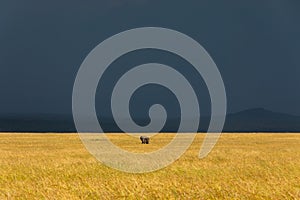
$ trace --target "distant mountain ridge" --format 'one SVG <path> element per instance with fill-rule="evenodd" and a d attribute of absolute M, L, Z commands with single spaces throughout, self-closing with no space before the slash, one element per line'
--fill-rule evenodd
<path fill-rule="evenodd" d="M 298 116 L 276 112 L 275 112 L 261 108 L 256 108 L 254 109 L 250 109 L 236 113 L 232 114 L 228 114 L 224 128 L 224 131 L 229 132 L 235 132 L 239 131 L 244 132 L 300 132 L 300 117 Z"/>
<path fill-rule="evenodd" d="M 231 114 L 227 114 L 226 121 L 224 127 L 223 132 L 300 132 L 300 116 L 297 116 L 275 112 L 261 108 L 254 108 Z M 0 132 L 76 132 L 76 130 L 72 116 L 68 115 L 43 114 L 31 116 L 21 115 L 15 115 L 0 116 Z M 118 132 L 121 130 L 111 121 L 113 120 L 105 119 L 103 123 L 106 132 Z M 210 117 L 201 117 L 202 122 L 198 131 L 206 131 Z M 162 132 L 177 132 L 178 124 L 175 120 L 173 125 L 165 128 Z"/>

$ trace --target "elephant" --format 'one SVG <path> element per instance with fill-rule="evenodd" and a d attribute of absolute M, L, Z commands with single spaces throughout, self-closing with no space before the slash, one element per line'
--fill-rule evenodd
<path fill-rule="evenodd" d="M 143 145 L 144 144 L 149 144 L 150 138 L 146 136 L 141 136 L 140 139 Z"/>

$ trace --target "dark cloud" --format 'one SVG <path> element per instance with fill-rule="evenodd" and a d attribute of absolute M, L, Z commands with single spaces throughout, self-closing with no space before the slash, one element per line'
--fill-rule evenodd
<path fill-rule="evenodd" d="M 103 0 L 99 1 L 84 1 L 80 0 L 64 1 L 46 1 L 30 0 L 24 1 L 9 0 L 0 2 L 0 88 L 1 92 L 0 107 L 0 113 L 71 113 L 71 99 L 73 83 L 78 69 L 85 56 L 99 43 L 114 34 L 132 28 L 147 26 L 159 26 L 178 30 L 194 38 L 206 48 L 217 64 L 223 77 L 227 91 L 229 107 L 229 113 L 253 107 L 264 107 L 272 110 L 300 115 L 300 95 L 299 91 L 300 59 L 298 55 L 300 51 L 300 12 L 300 3 L 296 1 L 243 1 L 233 0 L 221 2 L 192 0 L 187 2 L 183 1 L 140 1 L 136 0 L 116 1 Z M 133 63 L 137 60 L 149 59 L 140 55 L 137 59 L 127 59 L 126 63 Z M 163 62 L 167 62 L 167 58 L 156 58 Z"/>

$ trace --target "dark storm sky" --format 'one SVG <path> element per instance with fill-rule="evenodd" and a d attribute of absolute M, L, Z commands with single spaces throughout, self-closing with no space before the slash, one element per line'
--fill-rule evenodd
<path fill-rule="evenodd" d="M 49 1 L 35 0 L 18 1 L 14 0 L 1 0 L 0 6 L 0 114 L 26 114 L 49 113 L 70 114 L 72 107 L 72 89 L 76 74 L 83 60 L 92 49 L 102 41 L 115 34 L 128 29 L 147 26 L 153 26 L 169 28 L 185 33 L 200 43 L 209 53 L 216 63 L 223 77 L 228 97 L 228 113 L 256 107 L 261 107 L 287 113 L 300 115 L 300 1 L 296 0 L 283 1 L 279 0 L 262 0 L 242 1 L 238 0 L 218 1 L 208 1 L 193 0 L 189 1 L 169 0 L 162 1 L 158 0 L 121 0 L 117 1 L 101 0 L 74 0 L 70 1 L 54 0 Z M 138 60 L 147 60 L 146 56 L 137 54 L 138 59 L 131 55 L 126 61 L 134 63 Z M 167 61 L 167 56 L 161 60 Z M 101 98 L 98 103 L 101 104 Z"/>

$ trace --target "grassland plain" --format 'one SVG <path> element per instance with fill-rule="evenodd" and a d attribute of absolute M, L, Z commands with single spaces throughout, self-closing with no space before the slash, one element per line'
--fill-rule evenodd
<path fill-rule="evenodd" d="M 100 163 L 86 151 L 77 134 L 24 134 L 14 133 L 10 134 L 2 133 L 0 137 L 0 199 L 300 199 L 300 134 L 223 134 L 215 147 L 208 157 L 200 160 L 197 156 L 205 134 L 198 134 L 194 142 L 186 153 L 172 165 L 156 172 L 144 174 L 128 174 L 108 168 Z M 139 140 L 122 134 L 109 134 L 110 139 L 119 146 L 130 151 L 139 152 L 152 151 L 166 144 L 173 138 L 174 134 L 160 134 L 155 136 L 149 145 L 141 145 Z"/>

